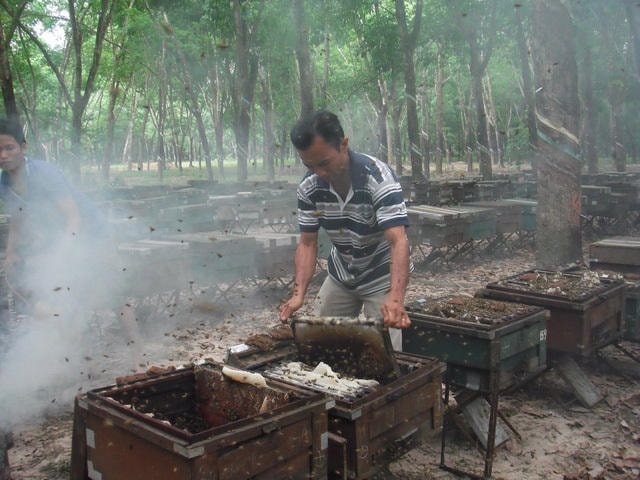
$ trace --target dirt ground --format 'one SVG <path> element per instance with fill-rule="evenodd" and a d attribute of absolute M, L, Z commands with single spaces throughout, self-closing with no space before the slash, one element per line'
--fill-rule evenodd
<path fill-rule="evenodd" d="M 552 368 L 514 392 L 500 396 L 500 410 L 521 437 L 508 429 L 509 440 L 497 449 L 493 465 L 493 478 L 533 480 L 640 479 L 640 370 L 637 363 L 613 346 L 608 346 L 580 365 L 604 399 L 592 408 L 586 408 L 577 401 L 568 386 Z M 100 373 L 80 387 L 84 389 L 111 384 L 115 377 L 144 369 L 151 365 L 179 365 L 206 359 L 222 361 L 228 348 L 255 333 L 277 323 L 277 305 L 284 292 L 269 285 L 261 289 L 252 282 L 233 288 L 232 305 L 220 299 L 211 299 L 211 292 L 202 291 L 184 295 L 169 307 L 155 312 L 174 326 L 150 336 L 143 345 L 136 345 L 136 363 L 127 355 L 114 353 Z M 72 405 L 54 405 L 45 417 L 21 426 L 14 431 L 14 447 L 9 451 L 13 480 L 54 480 L 68 478 L 71 451 Z M 412 278 L 407 300 L 461 293 L 472 295 L 476 289 L 500 278 L 532 268 L 535 262 L 530 246 L 513 246 L 491 257 L 481 252 L 449 263 L 418 267 Z M 458 477 L 440 468 L 441 439 L 438 434 L 388 466 L 386 478 L 409 479 L 452 479 Z M 446 465 L 481 474 L 484 462 L 475 438 L 464 433 L 464 429 L 452 426 L 446 436 Z M 624 348 L 640 357 L 640 346 L 636 343 L 622 342 Z"/>

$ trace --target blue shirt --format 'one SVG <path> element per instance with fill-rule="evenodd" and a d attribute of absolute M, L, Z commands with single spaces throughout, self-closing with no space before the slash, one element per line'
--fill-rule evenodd
<path fill-rule="evenodd" d="M 328 260 L 328 273 L 346 287 L 367 295 L 389 289 L 391 252 L 390 246 L 384 235 L 384 230 L 396 226 L 408 226 L 409 222 L 400 184 L 389 165 L 371 156 L 349 151 L 349 164 L 352 188 L 345 202 L 332 188 L 330 184 L 311 172 L 306 175 L 298 186 L 298 219 L 300 232 L 317 232 L 322 226 L 333 244 Z"/>
<path fill-rule="evenodd" d="M 0 180 L 0 199 L 4 202 L 5 212 L 11 216 L 12 228 L 18 228 L 17 237 L 21 254 L 30 254 L 53 250 L 62 237 L 66 228 L 59 203 L 68 199 L 73 199 L 78 207 L 82 221 L 81 230 L 78 234 L 84 237 L 105 238 L 110 234 L 107 219 L 91 199 L 71 185 L 60 170 L 54 165 L 46 161 L 26 159 L 25 171 L 26 194 L 22 196 L 12 189 L 9 183 L 10 177 L 8 173 L 3 171 Z"/>

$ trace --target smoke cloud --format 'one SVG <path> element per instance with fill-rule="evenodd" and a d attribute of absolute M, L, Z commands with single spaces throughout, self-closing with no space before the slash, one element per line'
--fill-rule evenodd
<path fill-rule="evenodd" d="M 117 245 L 122 242 L 121 233 L 126 231 L 126 236 L 135 235 L 130 226 L 109 239 L 97 239 L 78 235 L 49 246 L 44 252 L 33 255 L 17 272 L 8 272 L 9 308 L 2 321 L 6 327 L 0 336 L 0 428 L 8 430 L 23 422 L 38 420 L 42 415 L 69 408 L 76 394 L 96 387 L 114 383 L 114 377 L 140 370 L 141 362 L 151 362 L 160 357 L 162 346 L 140 335 L 134 309 L 128 298 L 132 266 L 127 258 L 117 254 Z M 144 279 L 137 276 L 135 280 L 153 285 L 154 279 Z M 49 233 L 41 228 L 36 235 L 47 237 Z M 158 331 L 171 325 L 157 324 Z"/>

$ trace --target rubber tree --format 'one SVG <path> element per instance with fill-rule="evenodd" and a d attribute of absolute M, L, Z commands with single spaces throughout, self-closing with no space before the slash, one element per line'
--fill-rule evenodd
<path fill-rule="evenodd" d="M 305 116 L 311 113 L 314 109 L 313 80 L 313 75 L 310 50 L 309 47 L 309 31 L 305 16 L 305 0 L 293 0 L 293 16 L 295 21 L 297 42 L 296 41 L 295 52 L 299 70 L 300 88 L 301 110 L 301 116 Z"/>
<path fill-rule="evenodd" d="M 264 2 L 258 2 L 254 7 L 258 10 L 250 16 L 252 6 L 245 0 L 232 0 L 235 30 L 235 71 L 233 89 L 234 121 L 234 132 L 236 140 L 237 174 L 237 182 L 245 182 L 248 176 L 249 140 L 251 121 L 251 116 L 250 112 L 253 106 L 255 91 L 258 75 L 258 60 L 251 48 L 256 31 L 260 24 L 262 10 L 264 6 Z"/>
<path fill-rule="evenodd" d="M 579 132 L 579 114 L 578 85 L 573 22 L 566 3 L 561 0 L 539 0 L 533 3 L 532 22 L 534 49 L 534 68 L 536 91 L 536 118 L 537 122 L 539 161 L 537 189 L 537 201 L 536 262 L 539 267 L 554 268 L 582 259 L 581 225 L 580 221 L 581 205 L 580 175 L 581 171 Z"/>
<path fill-rule="evenodd" d="M 103 51 L 104 41 L 111 21 L 116 0 L 101 0 L 97 2 L 77 2 L 73 0 L 68 0 L 69 21 L 74 62 L 72 89 L 72 94 L 70 101 L 72 116 L 71 144 L 72 156 L 70 168 L 74 178 L 79 181 L 82 153 L 82 139 L 83 117 L 90 99 L 96 88 L 96 81 Z M 88 66 L 85 61 L 86 55 L 84 44 L 86 30 L 83 23 L 86 16 L 96 16 L 96 25 L 95 36 Z"/>
<path fill-rule="evenodd" d="M 405 85 L 406 109 L 412 181 L 419 182 L 429 177 L 429 169 L 423 172 L 423 157 L 420 147 L 420 129 L 418 119 L 417 104 L 416 77 L 414 61 L 416 46 L 421 24 L 423 1 L 417 0 L 414 6 L 413 22 L 410 28 L 409 26 L 405 0 L 395 0 L 395 9 L 400 35 Z"/>
<path fill-rule="evenodd" d="M 6 116 L 19 120 L 19 113 L 15 93 L 13 77 L 9 60 L 11 44 L 15 32 L 21 15 L 28 2 L 22 1 L 13 9 L 4 8 L 5 12 L 0 15 L 0 83 Z M 6 2 L 2 1 L 0 5 L 6 5 Z M 7 14 L 10 10 L 11 14 Z"/>

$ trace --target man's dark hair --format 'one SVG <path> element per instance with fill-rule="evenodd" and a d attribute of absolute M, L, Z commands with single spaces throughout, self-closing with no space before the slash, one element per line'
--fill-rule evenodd
<path fill-rule="evenodd" d="M 6 135 L 11 136 L 15 139 L 17 143 L 21 145 L 25 142 L 25 138 L 23 130 L 19 123 L 15 120 L 10 118 L 0 118 L 0 135 Z"/>
<path fill-rule="evenodd" d="M 290 135 L 291 140 L 295 148 L 302 151 L 307 150 L 311 145 L 315 137 L 318 136 L 337 150 L 340 150 L 340 145 L 344 137 L 344 131 L 336 115 L 331 112 L 325 110 L 321 110 L 302 118 L 295 124 L 291 130 Z"/>

